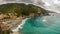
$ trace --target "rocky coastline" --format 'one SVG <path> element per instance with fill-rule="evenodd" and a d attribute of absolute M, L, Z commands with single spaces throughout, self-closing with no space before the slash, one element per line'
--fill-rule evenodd
<path fill-rule="evenodd" d="M 46 12 L 47 11 L 43 9 L 43 8 L 32 5 L 33 4 L 26 5 L 22 3 L 23 4 L 14 3 L 10 3 L 12 4 L 8 4 L 0 5 L 0 22 L 1 26 L 0 24 L 1 28 L 4 28 L 3 31 L 7 30 L 11 30 L 12 31 L 11 29 L 15 29 L 20 23 L 21 25 L 22 20 L 24 20 L 24 19 L 33 17 L 40 16 L 48 16 L 50 15 Z M 10 7 L 10 5 L 11 5 L 11 6 Z M 9 8 L 8 9 L 8 7 L 9 7 Z M 24 8 L 23 9 L 23 7 L 24 7 Z M 10 32 L 9 31 L 9 33 L 10 33 Z M 15 33 L 15 32 L 14 31 L 14 33 Z M 13 33 L 12 32 L 12 34 L 13 34 Z M 17 34 L 18 34 L 18 33 L 17 32 Z"/>

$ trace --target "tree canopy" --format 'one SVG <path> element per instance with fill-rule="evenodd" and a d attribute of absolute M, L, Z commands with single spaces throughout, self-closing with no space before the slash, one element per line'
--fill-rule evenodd
<path fill-rule="evenodd" d="M 0 5 L 0 13 L 6 14 L 9 13 L 14 13 L 12 14 L 17 13 L 17 16 L 22 15 L 29 15 L 30 13 L 34 13 L 41 12 L 41 13 L 45 11 L 45 10 L 40 7 L 35 6 L 31 4 L 27 5 L 23 3 L 10 3 L 6 4 Z"/>

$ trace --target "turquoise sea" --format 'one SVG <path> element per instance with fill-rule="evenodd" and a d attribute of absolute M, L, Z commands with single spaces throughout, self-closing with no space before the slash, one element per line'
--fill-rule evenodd
<path fill-rule="evenodd" d="M 45 16 L 33 17 L 27 20 L 23 26 L 22 25 L 23 28 L 18 30 L 20 31 L 18 32 L 21 32 L 23 34 L 60 34 L 60 15 L 54 15 L 52 16 Z M 47 22 L 45 22 L 43 21 L 45 17 L 47 17 L 46 20 L 47 18 Z"/>

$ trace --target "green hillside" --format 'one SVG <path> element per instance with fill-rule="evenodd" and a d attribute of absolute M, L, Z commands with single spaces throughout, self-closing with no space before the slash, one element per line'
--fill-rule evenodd
<path fill-rule="evenodd" d="M 14 15 L 17 14 L 17 16 L 22 15 L 28 16 L 29 15 L 32 13 L 36 14 L 36 13 L 40 12 L 38 13 L 48 14 L 44 12 L 47 12 L 43 9 L 39 7 L 32 5 L 33 4 L 26 5 L 23 3 L 9 3 L 7 4 L 0 5 L 0 13 L 6 14 L 10 15 L 7 13 L 13 13 Z"/>

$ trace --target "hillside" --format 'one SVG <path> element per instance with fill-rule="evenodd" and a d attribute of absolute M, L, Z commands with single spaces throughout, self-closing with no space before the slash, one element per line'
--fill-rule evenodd
<path fill-rule="evenodd" d="M 31 14 L 31 13 L 35 13 L 33 14 L 40 12 L 38 13 L 48 14 L 45 12 L 47 11 L 43 9 L 43 8 L 32 5 L 33 4 L 26 5 L 22 3 L 18 4 L 20 3 L 9 3 L 11 4 L 6 4 L 0 5 L 0 13 L 6 14 L 9 15 L 8 13 L 13 13 L 13 14 L 18 16 L 23 15 L 27 16 Z"/>

